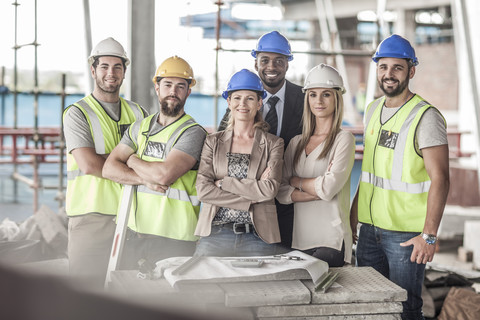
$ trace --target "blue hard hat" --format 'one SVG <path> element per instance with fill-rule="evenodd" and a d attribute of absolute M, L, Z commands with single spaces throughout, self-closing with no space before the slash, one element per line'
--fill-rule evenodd
<path fill-rule="evenodd" d="M 415 55 L 415 51 L 408 40 L 396 34 L 394 34 L 387 38 L 382 41 L 379 45 L 372 59 L 376 64 L 380 58 L 387 57 L 395 58 L 410 59 L 415 67 L 419 63 L 417 58 Z"/>
<path fill-rule="evenodd" d="M 257 74 L 251 71 L 246 69 L 242 69 L 234 74 L 230 79 L 226 90 L 222 94 L 223 99 L 227 99 L 230 92 L 240 90 L 249 90 L 259 92 L 263 100 L 267 94 L 264 89 L 261 81 Z"/>
<path fill-rule="evenodd" d="M 261 36 L 258 41 L 256 49 L 252 50 L 251 54 L 255 59 L 257 56 L 257 52 L 271 52 L 281 54 L 287 57 L 288 61 L 293 60 L 293 56 L 291 52 L 291 47 L 287 38 L 277 31 L 272 31 Z"/>

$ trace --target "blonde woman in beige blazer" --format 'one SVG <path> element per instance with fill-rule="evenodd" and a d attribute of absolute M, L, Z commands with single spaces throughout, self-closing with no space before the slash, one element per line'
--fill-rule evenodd
<path fill-rule="evenodd" d="M 243 69 L 232 76 L 223 97 L 227 100 L 230 111 L 229 125 L 226 130 L 215 133 L 206 138 L 202 152 L 196 183 L 198 197 L 202 205 L 195 234 L 201 237 L 197 244 L 195 255 L 212 256 L 257 256 L 278 254 L 287 251 L 275 243 L 281 242 L 274 199 L 280 186 L 282 174 L 284 145 L 283 139 L 267 132 L 268 127 L 261 117 L 260 110 L 265 92 L 259 77 L 251 71 Z"/>

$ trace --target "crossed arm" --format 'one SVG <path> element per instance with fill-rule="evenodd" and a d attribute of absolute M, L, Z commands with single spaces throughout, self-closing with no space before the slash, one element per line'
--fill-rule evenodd
<path fill-rule="evenodd" d="M 105 161 L 109 155 L 107 154 L 101 155 L 96 153 L 95 149 L 90 147 L 82 147 L 75 149 L 71 152 L 81 171 L 88 175 L 93 175 L 100 178 L 103 178 L 102 171 Z"/>
<path fill-rule="evenodd" d="M 103 170 L 103 176 L 121 184 L 140 185 L 145 185 L 152 190 L 162 192 L 166 191 L 170 185 L 192 168 L 196 164 L 196 159 L 190 155 L 175 149 L 171 150 L 164 162 L 150 162 L 140 159 L 133 149 L 126 144 L 120 143 L 114 149 L 106 161 Z"/>
<path fill-rule="evenodd" d="M 215 160 L 216 141 L 211 138 L 207 138 L 203 147 L 200 165 L 198 173 L 196 186 L 199 199 L 203 202 L 230 208 L 247 211 L 252 204 L 273 199 L 277 193 L 281 181 L 283 162 L 283 140 L 278 140 L 269 151 L 267 166 L 262 171 L 260 179 L 240 179 L 233 177 L 226 176 L 221 179 L 217 175 L 217 170 L 216 166 L 219 165 Z M 219 187 L 219 180 L 223 180 L 222 184 L 222 188 Z"/>

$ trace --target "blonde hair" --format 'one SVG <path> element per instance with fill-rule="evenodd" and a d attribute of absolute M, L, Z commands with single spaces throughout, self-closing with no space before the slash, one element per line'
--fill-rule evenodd
<path fill-rule="evenodd" d="M 255 116 L 254 121 L 254 128 L 258 128 L 266 132 L 268 132 L 270 128 L 269 124 L 265 121 L 263 120 L 262 113 L 258 110 Z M 228 120 L 227 125 L 225 130 L 233 130 L 234 125 L 235 121 L 232 115 L 232 112 L 229 112 Z M 234 91 L 230 91 L 228 97 L 229 99 Z M 259 101 L 261 97 L 257 91 L 257 97 Z"/>
<path fill-rule="evenodd" d="M 298 162 L 302 153 L 305 149 L 311 136 L 313 135 L 316 125 L 315 117 L 311 111 L 308 96 L 311 89 L 308 89 L 305 94 L 303 114 L 302 118 L 303 122 L 302 134 L 300 141 L 297 145 L 294 157 L 294 164 L 295 166 Z M 334 96 L 335 109 L 332 123 L 332 127 L 325 140 L 325 146 L 317 159 L 325 158 L 332 148 L 337 135 L 341 128 L 343 117 L 343 97 L 341 91 L 337 89 L 330 89 L 335 93 Z"/>

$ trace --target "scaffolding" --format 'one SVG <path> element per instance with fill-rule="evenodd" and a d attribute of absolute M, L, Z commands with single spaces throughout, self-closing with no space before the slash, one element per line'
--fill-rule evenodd
<path fill-rule="evenodd" d="M 65 197 L 64 194 L 64 171 L 65 143 L 63 135 L 63 125 L 59 128 L 40 128 L 38 123 L 39 115 L 39 96 L 41 93 L 39 89 L 38 70 L 38 48 L 39 44 L 37 40 L 37 0 L 34 1 L 34 38 L 32 42 L 24 44 L 19 44 L 17 36 L 18 26 L 18 8 L 20 4 L 18 0 L 11 4 L 14 6 L 14 45 L 13 88 L 12 92 L 13 96 L 13 128 L 5 127 L 3 122 L 0 128 L 0 154 L 2 157 L 0 163 L 8 163 L 13 164 L 13 172 L 11 176 L 14 183 L 13 187 L 14 201 L 18 198 L 18 188 L 17 181 L 25 183 L 34 190 L 33 201 L 33 212 L 35 213 L 38 209 L 38 194 L 40 189 L 58 189 L 56 200 L 59 202 L 59 207 L 63 206 Z M 34 46 L 34 85 L 33 89 L 34 101 L 33 106 L 34 112 L 34 123 L 33 128 L 22 128 L 18 127 L 18 94 L 20 93 L 18 89 L 18 50 L 30 46 Z M 59 163 L 59 177 L 58 186 L 43 186 L 39 174 L 39 163 L 55 162 Z M 23 175 L 18 172 L 18 165 L 23 163 L 30 163 L 33 167 L 33 177 L 31 178 Z M 61 118 L 65 101 L 66 93 L 65 89 L 66 85 L 66 75 L 62 74 L 62 83 L 60 115 L 60 122 L 63 123 Z M 8 90 L 2 90 L 2 121 L 4 121 L 5 94 Z M 4 141 L 7 136 L 11 141 L 11 146 L 4 145 Z M 2 87 L 4 83 L 5 69 L 2 67 Z M 51 155 L 57 156 L 55 160 L 49 159 Z M 29 144 L 33 141 L 33 147 Z M 24 145 L 20 145 L 22 141 Z M 28 155 L 28 159 L 24 158 Z"/>

